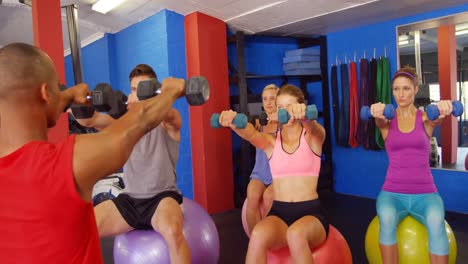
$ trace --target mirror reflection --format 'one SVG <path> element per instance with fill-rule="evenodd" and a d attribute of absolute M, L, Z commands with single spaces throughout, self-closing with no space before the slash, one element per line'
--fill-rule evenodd
<path fill-rule="evenodd" d="M 420 77 L 420 90 L 415 101 L 417 107 L 424 109 L 431 103 L 437 103 L 441 98 L 441 88 L 439 82 L 439 62 L 438 27 L 445 25 L 455 25 L 456 52 L 456 74 L 457 78 L 456 89 L 456 100 L 459 100 L 465 107 L 465 112 L 458 118 L 457 131 L 458 136 L 457 149 L 457 158 L 455 163 L 443 163 L 442 158 L 441 126 L 439 126 L 434 132 L 433 138 L 431 140 L 431 153 L 430 162 L 432 167 L 466 171 L 465 159 L 468 161 L 468 115 L 466 109 L 468 105 L 468 19 L 466 19 L 466 13 L 448 18 L 443 18 L 436 20 L 398 27 L 398 40 L 399 66 L 409 65 L 416 68 Z"/>

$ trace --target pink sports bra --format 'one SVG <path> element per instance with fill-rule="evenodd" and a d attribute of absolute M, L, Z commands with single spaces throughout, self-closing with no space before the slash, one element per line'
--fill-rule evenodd
<path fill-rule="evenodd" d="M 276 178 L 290 176 L 313 176 L 318 177 L 319 175 L 321 164 L 321 157 L 316 154 L 311 150 L 304 137 L 306 130 L 302 129 L 299 146 L 293 153 L 288 153 L 283 149 L 281 135 L 281 131 L 278 132 L 275 144 L 271 158 L 269 160 L 270 167 L 273 179 Z"/>

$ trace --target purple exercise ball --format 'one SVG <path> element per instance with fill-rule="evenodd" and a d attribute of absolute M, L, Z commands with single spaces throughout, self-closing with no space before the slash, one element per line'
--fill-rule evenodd
<path fill-rule="evenodd" d="M 204 209 L 195 202 L 189 199 L 184 197 L 181 206 L 184 216 L 183 233 L 189 247 L 191 255 L 191 263 L 196 264 L 213 264 L 218 263 L 220 250 L 218 233 L 215 225 L 212 219 Z M 135 230 L 130 232 L 116 236 L 114 244 L 114 262 L 117 264 L 148 264 L 146 263 L 170 264 L 169 252 L 166 243 L 163 238 L 158 232 L 151 230 Z"/>

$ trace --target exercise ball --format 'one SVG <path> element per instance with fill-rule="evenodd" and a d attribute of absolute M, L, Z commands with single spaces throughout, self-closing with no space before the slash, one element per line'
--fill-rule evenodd
<path fill-rule="evenodd" d="M 351 252 L 348 245 L 346 241 L 339 231 L 331 225 L 329 227 L 329 233 L 326 241 L 316 248 L 312 249 L 312 253 L 315 264 L 333 264 L 337 263 L 342 264 L 352 264 L 352 257 Z M 268 252 L 267 257 L 267 264 L 287 264 L 291 263 L 291 259 L 289 249 L 288 247 L 284 247 L 279 249 Z"/>
<path fill-rule="evenodd" d="M 193 201 L 184 197 L 181 206 L 184 216 L 183 233 L 189 247 L 191 255 L 191 263 L 196 264 L 214 264 L 218 262 L 220 252 L 219 237 L 216 227 L 212 219 L 203 208 Z M 153 230 L 136 230 L 116 236 L 114 244 L 114 260 L 116 264 L 147 264 L 151 263 L 166 264 L 170 264 L 169 252 L 166 243 L 161 235 L 157 232 Z"/>
<path fill-rule="evenodd" d="M 465 170 L 468 170 L 468 152 L 465 157 Z"/>
<path fill-rule="evenodd" d="M 399 259 L 399 264 L 417 264 L 430 263 L 428 235 L 425 226 L 412 217 L 408 216 L 401 221 L 397 227 L 397 240 Z M 365 237 L 365 250 L 368 261 L 371 264 L 381 264 L 382 260 L 379 245 L 379 223 L 378 216 L 376 216 L 369 225 Z M 449 242 L 449 264 L 455 264 L 457 248 L 453 231 L 447 222 L 445 222 L 445 226 Z"/>
<path fill-rule="evenodd" d="M 248 199 L 246 198 L 243 204 L 241 215 L 242 220 L 242 224 L 245 232 L 248 237 L 250 237 L 250 235 L 251 231 L 249 230 L 246 218 L 246 211 L 247 201 Z M 266 210 L 264 206 L 263 199 L 262 200 L 260 203 L 260 210 L 262 218 L 263 219 L 267 214 Z"/>

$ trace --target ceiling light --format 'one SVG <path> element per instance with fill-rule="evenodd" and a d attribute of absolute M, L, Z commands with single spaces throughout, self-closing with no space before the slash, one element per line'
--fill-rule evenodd
<path fill-rule="evenodd" d="M 228 22 L 230 21 L 238 18 L 244 16 L 260 11 L 277 5 L 281 4 L 288 1 L 289 0 L 284 0 L 280 1 L 272 3 L 262 6 L 259 7 L 248 11 L 235 16 L 224 20 L 224 22 Z"/>
<path fill-rule="evenodd" d="M 404 41 L 399 41 L 398 45 L 399 43 L 399 46 L 405 45 L 408 45 L 409 43 L 409 41 L 407 40 L 402 40 Z"/>
<path fill-rule="evenodd" d="M 314 15 L 309 17 L 303 18 L 278 25 L 275 25 L 271 27 L 262 29 L 259 31 L 262 32 L 268 31 L 270 30 L 281 27 L 300 22 L 308 20 L 315 18 L 322 17 L 331 14 L 340 12 L 349 9 L 354 8 L 365 5 L 380 1 L 382 0 L 364 0 L 364 2 L 358 3 L 349 2 L 349 1 L 345 2 L 344 7 L 342 8 Z M 227 22 L 227 20 L 224 21 Z M 230 20 L 233 18 L 229 19 Z"/>
<path fill-rule="evenodd" d="M 460 31 L 468 29 L 468 23 L 462 23 L 455 25 L 456 31 Z"/>
<path fill-rule="evenodd" d="M 408 35 L 400 35 L 399 38 L 400 43 L 402 41 L 408 41 L 409 38 Z"/>
<path fill-rule="evenodd" d="M 456 31 L 455 34 L 456 36 L 468 34 L 468 29 L 463 29 L 465 30 Z"/>
<path fill-rule="evenodd" d="M 105 14 L 119 5 L 126 0 L 99 0 L 92 6 L 92 10 Z"/>

